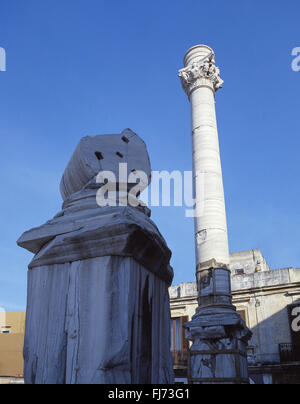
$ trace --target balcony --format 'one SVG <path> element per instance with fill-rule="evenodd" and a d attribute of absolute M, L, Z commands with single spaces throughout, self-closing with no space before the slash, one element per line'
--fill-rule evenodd
<path fill-rule="evenodd" d="M 279 348 L 280 356 L 281 363 L 298 362 L 300 362 L 300 344 L 279 344 Z"/>

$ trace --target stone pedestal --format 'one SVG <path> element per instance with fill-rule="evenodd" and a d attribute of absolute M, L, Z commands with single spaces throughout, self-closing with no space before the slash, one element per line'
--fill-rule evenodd
<path fill-rule="evenodd" d="M 29 266 L 27 314 L 24 352 L 25 366 L 25 380 L 27 384 L 121 384 L 174 383 L 170 347 L 170 313 L 168 289 L 173 277 L 173 271 L 169 264 L 171 253 L 159 231 L 150 218 L 150 212 L 146 207 L 116 206 L 99 207 L 96 202 L 96 194 L 100 185 L 95 182 L 99 169 L 116 170 L 120 157 L 136 170 L 145 170 L 150 176 L 150 165 L 145 145 L 137 135 L 128 130 L 119 135 L 103 136 L 83 139 L 76 150 L 63 177 L 61 189 L 64 200 L 63 210 L 53 219 L 42 226 L 25 233 L 18 241 L 19 245 L 34 253 L 35 257 Z"/>
<path fill-rule="evenodd" d="M 195 384 L 249 384 L 247 356 L 247 345 L 251 334 L 237 313 L 233 310 L 229 310 L 211 307 L 211 310 L 207 309 L 205 313 L 197 314 L 193 317 L 192 322 L 185 324 L 187 330 L 186 334 L 187 338 L 193 342 L 190 352 L 189 367 L 189 382 Z"/>
<path fill-rule="evenodd" d="M 185 56 L 184 61 L 185 67 L 179 71 L 183 88 L 189 98 L 191 105 L 194 183 L 196 202 L 195 233 L 196 267 L 196 275 L 198 290 L 198 300 L 199 306 L 192 322 L 186 324 L 187 336 L 193 343 L 190 354 L 190 382 L 210 384 L 219 383 L 248 383 L 248 374 L 246 352 L 247 342 L 251 334 L 232 305 L 230 267 L 225 204 L 217 125 L 215 107 L 215 92 L 222 86 L 223 82 L 220 77 L 220 72 L 215 63 L 215 56 L 212 49 L 204 45 L 199 45 L 190 49 Z"/>

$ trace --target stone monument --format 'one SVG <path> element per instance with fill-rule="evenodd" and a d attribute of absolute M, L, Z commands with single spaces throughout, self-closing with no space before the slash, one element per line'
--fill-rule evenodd
<path fill-rule="evenodd" d="M 179 76 L 184 90 L 189 98 L 191 107 L 194 184 L 196 205 L 195 232 L 196 266 L 196 276 L 198 289 L 198 309 L 191 322 L 186 324 L 187 336 L 193 343 L 190 352 L 189 379 L 191 383 L 200 384 L 237 384 L 248 383 L 247 348 L 247 343 L 251 336 L 250 332 L 232 304 L 230 272 L 230 265 L 223 184 L 215 106 L 215 93 L 223 84 L 219 69 L 215 64 L 215 55 L 212 49 L 204 45 L 199 45 L 190 49 L 186 54 L 184 60 L 184 68 L 179 71 Z M 200 176 L 204 183 L 204 187 L 200 185 Z M 204 193 L 199 192 L 204 189 Z"/>
<path fill-rule="evenodd" d="M 87 137 L 80 141 L 64 173 L 61 184 L 61 193 L 64 201 L 62 211 L 51 220 L 42 226 L 24 233 L 17 243 L 36 255 L 29 266 L 27 313 L 24 352 L 25 368 L 24 372 L 26 384 L 146 384 L 173 383 L 172 357 L 170 351 L 170 313 L 168 289 L 173 279 L 173 271 L 169 264 L 171 255 L 164 239 L 150 217 L 149 208 L 139 205 L 134 207 L 124 203 L 124 197 L 135 184 L 121 178 L 118 171 L 119 163 L 127 163 L 129 173 L 143 171 L 150 182 L 151 170 L 146 145 L 135 133 L 128 129 L 119 134 Z M 99 172 L 110 171 L 116 176 L 116 195 L 123 193 L 122 202 L 111 206 L 98 207 L 95 196 L 103 184 L 99 179 Z"/>

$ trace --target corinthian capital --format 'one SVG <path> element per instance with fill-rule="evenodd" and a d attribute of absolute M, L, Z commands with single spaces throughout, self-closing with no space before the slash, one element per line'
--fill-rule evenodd
<path fill-rule="evenodd" d="M 196 89 L 202 86 L 208 86 L 212 88 L 215 92 L 220 88 L 221 88 L 224 82 L 220 77 L 220 72 L 219 68 L 215 64 L 215 60 L 213 51 L 203 59 L 194 61 L 183 69 L 179 70 L 179 75 L 184 90 L 189 97 L 191 92 Z"/>

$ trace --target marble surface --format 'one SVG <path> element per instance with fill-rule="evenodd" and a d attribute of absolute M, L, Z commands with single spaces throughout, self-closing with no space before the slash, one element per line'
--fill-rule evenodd
<path fill-rule="evenodd" d="M 184 90 L 188 94 L 191 106 L 192 143 L 193 153 L 193 167 L 196 195 L 196 206 L 201 215 L 195 218 L 195 230 L 196 264 L 201 265 L 214 259 L 217 263 L 229 265 L 229 254 L 226 215 L 221 163 L 215 105 L 215 91 L 221 87 L 216 85 L 216 76 L 219 80 L 220 71 L 215 65 L 214 51 L 203 44 L 190 49 L 184 58 L 185 66 L 179 73 Z M 203 179 L 204 185 L 197 185 Z"/>
<path fill-rule="evenodd" d="M 121 134 L 113 134 L 93 136 L 88 136 L 81 139 L 76 148 L 66 168 L 61 181 L 60 188 L 61 194 L 65 202 L 71 195 L 80 191 L 93 179 L 98 175 L 100 171 L 109 171 L 115 174 L 118 185 L 123 183 L 125 179 L 119 176 L 119 163 L 127 163 L 128 174 L 138 171 L 143 171 L 146 175 L 148 180 L 144 187 L 151 183 L 151 167 L 146 145 L 140 137 L 130 129 L 125 129 Z"/>
<path fill-rule="evenodd" d="M 80 261 L 37 268 L 28 272 L 28 303 L 24 351 L 25 363 L 25 380 L 27 384 L 116 384 L 147 383 L 173 383 L 172 359 L 170 353 L 169 301 L 167 285 L 132 258 L 106 256 Z"/>
<path fill-rule="evenodd" d="M 251 333 L 239 316 L 232 305 L 230 270 L 230 264 L 225 203 L 217 123 L 215 105 L 215 92 L 223 86 L 223 81 L 220 77 L 220 69 L 216 66 L 214 50 L 205 45 L 197 45 L 187 52 L 184 59 L 184 68 L 179 71 L 182 86 L 189 99 L 191 106 L 191 115 L 194 187 L 196 196 L 196 210 L 198 214 L 195 219 L 196 281 L 197 279 L 198 307 L 196 313 L 191 322 L 185 324 L 186 336 L 192 343 L 190 355 L 189 377 L 191 383 L 210 384 L 240 384 L 248 382 L 248 374 L 246 354 L 247 341 L 251 338 Z"/>
<path fill-rule="evenodd" d="M 174 380 L 172 358 L 170 348 L 170 309 L 168 289 L 173 279 L 173 270 L 170 265 L 171 252 L 154 222 L 150 218 L 150 210 L 143 206 L 113 206 L 99 207 L 95 198 L 101 184 L 97 180 L 99 170 L 108 169 L 113 170 L 119 182 L 118 172 L 119 160 L 136 170 L 144 169 L 150 177 L 151 169 L 147 150 L 143 141 L 131 131 L 125 130 L 119 135 L 107 135 L 84 139 L 80 142 L 64 173 L 61 188 L 64 201 L 62 211 L 44 225 L 25 232 L 18 241 L 19 245 L 35 254 L 29 266 L 26 328 L 24 352 L 25 366 L 25 384 L 172 384 Z"/>

